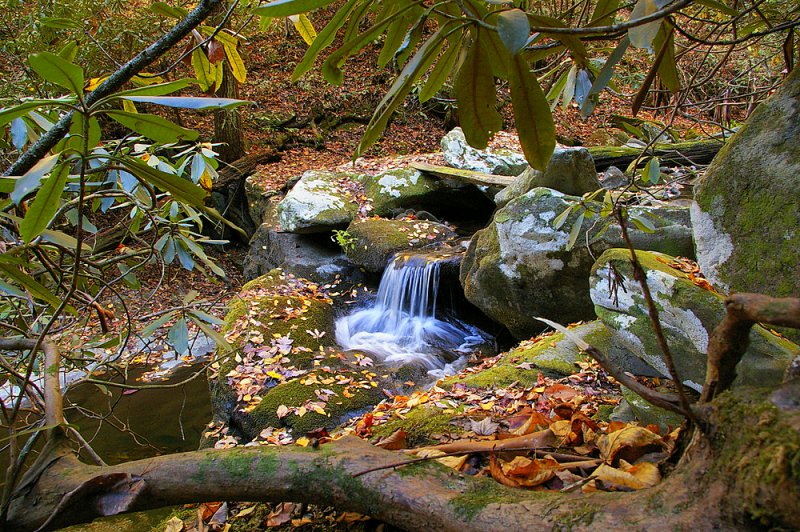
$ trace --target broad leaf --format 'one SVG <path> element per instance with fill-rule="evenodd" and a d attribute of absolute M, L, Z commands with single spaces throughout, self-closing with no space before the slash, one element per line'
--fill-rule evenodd
<path fill-rule="evenodd" d="M 122 160 L 123 165 L 133 174 L 159 188 L 172 194 L 175 198 L 186 202 L 190 204 L 202 207 L 206 192 L 186 179 L 156 169 L 137 159 L 127 157 Z"/>
<path fill-rule="evenodd" d="M 276 0 L 254 9 L 252 12 L 257 15 L 265 17 L 286 17 L 314 10 L 325 6 L 333 2 L 333 0 Z"/>
<path fill-rule="evenodd" d="M 512 55 L 515 54 L 524 48 L 530 36 L 530 24 L 527 16 L 521 9 L 514 9 L 501 12 L 497 17 L 497 29 L 499 36 L 503 43 Z"/>
<path fill-rule="evenodd" d="M 590 26 L 596 26 L 610 24 L 614 22 L 614 16 L 619 7 L 619 0 L 599 0 L 596 5 L 590 20 Z"/>
<path fill-rule="evenodd" d="M 198 83 L 202 91 L 208 91 L 214 84 L 216 80 L 216 71 L 202 50 L 197 49 L 192 52 L 191 62 Z"/>
<path fill-rule="evenodd" d="M 114 110 L 110 110 L 105 113 L 111 118 L 135 132 L 157 142 L 166 143 L 172 143 L 184 140 L 195 140 L 200 136 L 197 131 L 182 127 L 158 116 L 149 114 L 131 113 Z"/>
<path fill-rule="evenodd" d="M 48 52 L 40 52 L 29 57 L 29 62 L 34 71 L 47 81 L 54 83 L 62 87 L 67 89 L 76 95 L 81 96 L 83 92 L 84 80 L 83 70 L 78 66 L 69 62 L 55 54 Z"/>
<path fill-rule="evenodd" d="M 228 57 L 228 63 L 230 71 L 234 78 L 240 83 L 245 83 L 247 76 L 247 70 L 243 61 L 238 51 L 236 44 L 230 44 L 226 41 L 223 41 L 223 45 L 227 59 Z"/>
<path fill-rule="evenodd" d="M 60 199 L 63 193 L 69 173 L 69 163 L 63 162 L 58 165 L 44 182 L 33 201 L 19 226 L 20 235 L 25 243 L 29 243 L 40 234 L 49 224 L 60 207 Z"/>
<path fill-rule="evenodd" d="M 73 19 L 61 17 L 42 17 L 38 20 L 43 26 L 54 29 L 80 30 L 82 26 L 80 22 Z"/>
<path fill-rule="evenodd" d="M 70 41 L 60 50 L 57 55 L 63 59 L 70 62 L 74 61 L 77 55 L 78 50 L 78 46 L 76 41 Z"/>
<path fill-rule="evenodd" d="M 116 93 L 113 97 L 134 96 L 159 96 L 168 95 L 187 87 L 192 84 L 192 80 L 188 79 L 183 79 L 174 81 L 156 84 L 127 90 Z"/>
<path fill-rule="evenodd" d="M 30 193 L 37 188 L 38 188 L 42 177 L 46 174 L 51 171 L 56 164 L 58 159 L 58 153 L 41 159 L 27 172 L 17 180 L 13 190 L 10 195 L 10 199 L 17 205 Z"/>
<path fill-rule="evenodd" d="M 524 58 L 517 53 L 510 62 L 509 83 L 512 103 L 520 142 L 527 160 L 532 167 L 541 171 L 545 170 L 555 148 L 556 142 L 555 125 L 547 101 L 538 81 Z"/>
<path fill-rule="evenodd" d="M 182 7 L 172 6 L 164 2 L 155 2 L 150 6 L 150 10 L 157 14 L 159 14 L 180 20 L 184 18 L 188 13 L 188 11 Z"/>
<path fill-rule="evenodd" d="M 310 19 L 305 14 L 293 15 L 288 18 L 291 21 L 303 40 L 309 45 L 312 44 L 317 35 L 317 33 Z"/>
<path fill-rule="evenodd" d="M 483 45 L 483 32 L 479 29 L 475 34 L 475 39 L 470 48 L 463 64 L 454 83 L 454 91 L 458 104 L 459 119 L 467 141 L 471 146 L 481 149 L 486 147 L 490 138 L 502 128 L 502 118 L 496 108 L 496 95 L 494 78 L 486 50 Z"/>
<path fill-rule="evenodd" d="M 630 28 L 627 32 L 632 46 L 652 50 L 652 44 L 659 30 L 661 20 L 656 20 L 651 22 Z M 639 0 L 631 13 L 630 20 L 632 22 L 654 13 L 659 10 L 656 0 Z"/>
<path fill-rule="evenodd" d="M 232 108 L 251 103 L 244 100 L 225 98 L 183 97 L 164 96 L 122 96 L 123 99 L 135 102 L 155 104 L 174 108 L 193 109 L 226 108 Z"/>
<path fill-rule="evenodd" d="M 185 355 L 189 353 L 188 332 L 187 324 L 184 318 L 180 318 L 168 331 L 168 341 L 179 355 Z"/>
<path fill-rule="evenodd" d="M 42 107 L 65 107 L 75 102 L 75 98 L 63 98 L 52 100 L 34 100 L 25 102 L 13 107 L 3 108 L 0 112 L 0 126 L 3 126 L 15 119 L 26 115 L 35 109 Z"/>
<path fill-rule="evenodd" d="M 16 281 L 20 286 L 26 290 L 35 298 L 46 302 L 54 308 L 61 304 L 61 300 L 48 289 L 37 281 L 32 277 L 26 274 L 16 267 L 0 263 L 0 272 L 4 273 L 6 277 Z"/>
<path fill-rule="evenodd" d="M 680 80 L 676 62 L 674 40 L 674 27 L 669 21 L 665 20 L 661 26 L 654 42 L 656 49 L 662 57 L 659 64 L 658 73 L 662 83 L 669 90 L 674 93 L 680 91 Z"/>
<path fill-rule="evenodd" d="M 629 37 L 626 34 L 620 41 L 617 46 L 613 51 L 598 74 L 589 92 L 589 96 L 584 103 L 581 110 L 582 115 L 586 117 L 591 114 L 594 108 L 594 100 L 591 96 L 600 94 L 610 81 L 613 75 L 614 66 L 619 62 L 630 45 Z"/>
<path fill-rule="evenodd" d="M 300 62 L 296 67 L 292 75 L 292 81 L 296 81 L 304 74 L 313 67 L 315 59 L 321 51 L 329 46 L 333 41 L 339 28 L 343 25 L 347 18 L 356 6 L 366 0 L 351 0 L 338 10 L 336 14 L 320 33 L 306 52 Z"/>
<path fill-rule="evenodd" d="M 438 56 L 440 51 L 444 44 L 446 35 L 450 28 L 446 25 L 431 36 L 408 62 L 395 80 L 387 93 L 379 104 L 368 125 L 356 151 L 356 155 L 361 155 L 377 140 L 386 127 L 389 119 L 396 108 L 402 103 L 413 87 L 414 82 L 427 70 L 430 65 Z"/>
<path fill-rule="evenodd" d="M 424 102 L 435 96 L 448 79 L 455 66 L 461 51 L 461 44 L 463 40 L 464 33 L 460 33 L 456 36 L 452 36 L 448 39 L 450 42 L 449 47 L 439 59 L 427 79 L 418 96 L 420 103 Z"/>

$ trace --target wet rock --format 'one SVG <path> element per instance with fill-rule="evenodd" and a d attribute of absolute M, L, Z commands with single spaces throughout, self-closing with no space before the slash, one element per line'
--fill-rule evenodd
<path fill-rule="evenodd" d="M 467 299 L 491 318 L 505 326 L 518 338 L 529 338 L 545 327 L 533 317 L 539 316 L 563 323 L 594 319 L 594 307 L 589 296 L 588 276 L 595 257 L 608 248 L 624 245 L 618 228 L 614 223 L 605 232 L 601 231 L 603 224 L 596 215 L 586 214 L 573 248 L 568 250 L 569 234 L 579 215 L 574 211 L 559 230 L 553 226 L 553 220 L 577 199 L 547 188 L 536 188 L 514 200 L 496 213 L 490 225 L 473 236 L 461 267 L 461 282 Z M 691 257 L 693 249 L 687 209 L 668 207 L 631 207 L 631 213 L 651 218 L 656 231 L 648 233 L 631 228 L 629 232 L 635 248 L 661 251 Z"/>
<path fill-rule="evenodd" d="M 427 221 L 411 220 L 393 220 L 369 218 L 353 221 L 347 229 L 345 239 L 345 253 L 351 262 L 371 272 L 378 272 L 383 271 L 391 257 L 397 252 L 415 249 L 455 238 L 455 233 L 445 225 Z"/>
<path fill-rule="evenodd" d="M 307 171 L 277 206 L 278 217 L 281 229 L 288 232 L 303 233 L 323 232 L 346 226 L 353 219 L 359 208 L 351 192 L 350 183 L 358 180 L 360 176 L 349 173 L 337 173 L 325 171 Z"/>
<path fill-rule="evenodd" d="M 495 196 L 495 202 L 499 207 L 503 207 L 512 199 L 521 195 L 536 187 L 547 187 L 569 195 L 580 196 L 587 192 L 591 192 L 600 188 L 592 156 L 586 148 L 557 148 L 543 173 L 528 166 L 515 180 L 512 184 L 504 189 Z"/>
<path fill-rule="evenodd" d="M 723 319 L 725 312 L 722 296 L 697 285 L 684 273 L 667 265 L 675 259 L 665 254 L 639 251 L 637 255 L 646 273 L 647 282 L 659 312 L 662 327 L 680 378 L 691 389 L 700 392 L 706 371 L 706 356 L 710 333 Z M 591 297 L 599 317 L 613 333 L 613 343 L 630 351 L 666 378 L 668 371 L 654 334 L 645 301 L 638 282 L 634 281 L 629 253 L 627 249 L 611 249 L 601 255 L 591 272 Z M 780 383 L 787 367 L 800 351 L 800 347 L 787 340 L 777 337 L 758 325 L 750 333 L 750 346 L 737 368 L 738 376 L 734 385 L 751 385 L 768 386 Z"/>
<path fill-rule="evenodd" d="M 249 280 L 263 275 L 276 268 L 281 268 L 298 276 L 307 278 L 319 283 L 328 283 L 337 278 L 350 282 L 359 282 L 362 277 L 359 271 L 347 258 L 339 246 L 334 243 L 328 233 L 312 234 L 300 234 L 279 232 L 270 224 L 262 224 L 250 241 L 250 247 L 244 262 L 244 277 Z"/>
<path fill-rule="evenodd" d="M 800 289 L 800 165 L 800 70 L 794 70 L 771 98 L 757 107 L 740 131 L 721 149 L 702 178 L 695 185 L 695 201 L 691 210 L 699 264 L 707 278 L 722 290 L 756 292 L 776 297 L 799 296 Z M 797 341 L 800 337 L 800 332 L 787 330 L 785 334 Z"/>
<path fill-rule="evenodd" d="M 441 143 L 444 158 L 448 165 L 456 168 L 498 175 L 516 176 L 523 172 L 528 165 L 523 154 L 503 149 L 494 150 L 490 149 L 479 150 L 470 146 L 467 142 L 461 128 L 457 127 L 446 134 Z"/>

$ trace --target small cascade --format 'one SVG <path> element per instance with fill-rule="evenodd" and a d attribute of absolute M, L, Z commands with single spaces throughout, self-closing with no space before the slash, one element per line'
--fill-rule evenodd
<path fill-rule="evenodd" d="M 453 318 L 437 319 L 437 305 L 441 259 L 434 256 L 418 255 L 397 255 L 387 267 L 380 282 L 378 293 L 374 305 L 370 308 L 359 310 L 338 320 L 336 324 L 336 339 L 340 346 L 347 350 L 359 350 L 375 355 L 386 363 L 401 365 L 411 363 L 420 364 L 436 373 L 447 372 L 458 366 L 466 354 L 487 343 L 488 336 L 478 329 Z"/>

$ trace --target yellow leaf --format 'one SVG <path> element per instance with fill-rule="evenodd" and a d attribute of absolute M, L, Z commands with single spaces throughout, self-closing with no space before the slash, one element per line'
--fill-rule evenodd
<path fill-rule="evenodd" d="M 277 408 L 276 412 L 276 416 L 277 414 L 278 418 L 282 418 L 289 414 L 289 409 L 285 405 L 281 405 Z"/>
<path fill-rule="evenodd" d="M 197 80 L 201 90 L 208 91 L 215 81 L 215 69 L 211 64 L 205 54 L 199 49 L 195 49 L 192 54 L 192 66 Z"/>
<path fill-rule="evenodd" d="M 247 71 L 243 61 L 238 51 L 236 46 L 223 41 L 224 50 L 229 63 L 229 67 L 234 78 L 240 83 L 245 83 L 247 74 Z"/>
<path fill-rule="evenodd" d="M 248 515 L 254 512 L 256 508 L 256 506 L 251 506 L 240 511 L 236 516 L 236 518 L 240 518 Z"/>
<path fill-rule="evenodd" d="M 166 524 L 165 532 L 181 532 L 184 528 L 183 522 L 180 518 L 176 517 L 172 517 Z"/>
<path fill-rule="evenodd" d="M 302 406 L 296 411 L 296 415 L 299 417 L 303 417 L 308 411 L 304 406 Z"/>
<path fill-rule="evenodd" d="M 441 456 L 441 458 L 436 458 L 436 461 L 456 470 L 460 470 L 466 462 L 468 455 L 456 456 L 442 456 L 446 453 L 439 450 L 421 448 L 414 454 L 421 458 L 431 458 Z"/>
<path fill-rule="evenodd" d="M 302 38 L 308 45 L 312 44 L 317 35 L 313 25 L 306 15 L 302 14 L 288 17 L 293 23 Z"/>
<path fill-rule="evenodd" d="M 481 403 L 480 406 L 483 410 L 487 410 L 487 411 L 492 409 L 495 403 L 492 401 L 490 401 L 486 403 Z"/>
<path fill-rule="evenodd" d="M 104 77 L 99 77 L 91 78 L 85 90 L 88 91 L 93 91 L 109 77 L 107 76 L 102 76 Z"/>
<path fill-rule="evenodd" d="M 282 380 L 283 376 L 279 373 L 274 371 L 268 371 L 267 370 L 266 375 L 270 377 L 278 380 Z"/>
<path fill-rule="evenodd" d="M 644 488 L 651 487 L 660 482 L 661 477 L 655 464 L 644 462 L 635 466 L 628 465 L 628 471 L 614 468 L 605 464 L 601 464 L 595 471 L 592 476 L 596 479 L 601 481 L 609 487 L 621 486 L 638 490 Z M 583 486 L 583 490 L 588 492 L 598 490 L 595 481 Z"/>
<path fill-rule="evenodd" d="M 619 430 L 613 432 L 609 434 L 600 436 L 597 441 L 597 445 L 600 451 L 602 459 L 610 464 L 622 451 L 625 458 L 631 461 L 652 450 L 658 450 L 664 447 L 663 440 L 656 434 L 642 427 L 632 425 L 628 425 Z"/>
<path fill-rule="evenodd" d="M 220 61 L 218 63 L 211 65 L 214 72 L 215 85 L 214 92 L 219 90 L 223 81 L 224 73 L 224 63 Z"/>
<path fill-rule="evenodd" d="M 211 178 L 210 173 L 204 169 L 201 175 L 199 181 L 199 185 L 205 190 L 211 192 L 213 187 L 213 182 Z"/>
<path fill-rule="evenodd" d="M 310 443 L 310 439 L 306 437 L 302 437 L 297 439 L 295 443 L 303 447 L 307 447 Z"/>
<path fill-rule="evenodd" d="M 315 412 L 319 414 L 324 416 L 327 415 L 326 411 L 322 408 L 320 406 L 314 405 L 312 408 L 314 411 Z"/>
<path fill-rule="evenodd" d="M 133 102 L 128 100 L 123 99 L 122 101 L 123 109 L 124 111 L 132 113 L 138 113 L 138 111 Z"/>

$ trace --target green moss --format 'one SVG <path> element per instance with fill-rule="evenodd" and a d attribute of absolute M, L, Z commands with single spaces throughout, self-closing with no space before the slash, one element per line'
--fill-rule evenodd
<path fill-rule="evenodd" d="M 390 257 L 397 252 L 418 248 L 431 243 L 439 242 L 456 236 L 447 226 L 433 222 L 423 221 L 393 220 L 371 218 L 363 220 L 354 220 L 346 230 L 353 240 L 353 245 L 345 250 L 347 257 L 354 263 L 371 271 L 382 271 Z"/>
<path fill-rule="evenodd" d="M 450 422 L 457 417 L 464 407 L 460 407 L 452 413 L 444 413 L 441 409 L 423 405 L 414 408 L 405 415 L 405 419 L 395 419 L 377 427 L 373 431 L 374 436 L 385 437 L 401 429 L 405 431 L 408 444 L 413 447 L 439 443 L 430 436 L 445 434 L 458 434 L 465 432 L 463 428 Z"/>
<path fill-rule="evenodd" d="M 518 504 L 528 500 L 540 501 L 562 497 L 560 493 L 546 492 L 532 492 L 507 488 L 492 479 L 482 478 L 472 478 L 466 488 L 458 495 L 451 500 L 450 504 L 457 514 L 466 519 L 471 520 L 488 506 L 492 504 Z"/>
<path fill-rule="evenodd" d="M 559 525 L 559 529 L 566 530 L 571 530 L 574 528 L 581 528 L 590 526 L 593 522 L 594 516 L 601 508 L 595 505 L 584 503 L 577 503 L 574 508 L 569 511 L 556 514 L 554 517 L 555 522 Z"/>
<path fill-rule="evenodd" d="M 262 429 L 270 426 L 275 427 L 287 426 L 291 428 L 297 437 L 320 427 L 332 428 L 379 402 L 383 396 L 380 387 L 360 388 L 348 388 L 354 397 L 343 396 L 344 386 L 334 384 L 324 385 L 320 384 L 304 385 L 298 379 L 276 386 L 265 395 L 261 402 L 249 415 L 253 427 L 249 432 L 256 434 Z M 279 406 L 284 405 L 288 407 L 302 406 L 308 400 L 319 401 L 314 390 L 329 389 L 337 394 L 330 398 L 325 406 L 326 416 L 310 410 L 301 417 L 291 413 L 280 419 L 276 413 Z"/>
<path fill-rule="evenodd" d="M 780 412 L 768 398 L 772 389 L 738 389 L 735 393 L 726 392 L 715 401 L 719 418 L 713 444 L 720 450 L 719 458 L 714 461 L 715 470 L 709 471 L 709 475 L 719 475 L 725 478 L 732 478 L 731 493 L 737 494 L 735 507 L 763 526 L 778 528 L 785 527 L 784 517 L 775 514 L 781 508 L 787 509 L 796 507 L 796 501 L 800 500 L 800 430 L 800 416 L 795 409 L 794 413 Z M 794 394 L 798 387 L 795 383 Z"/>

